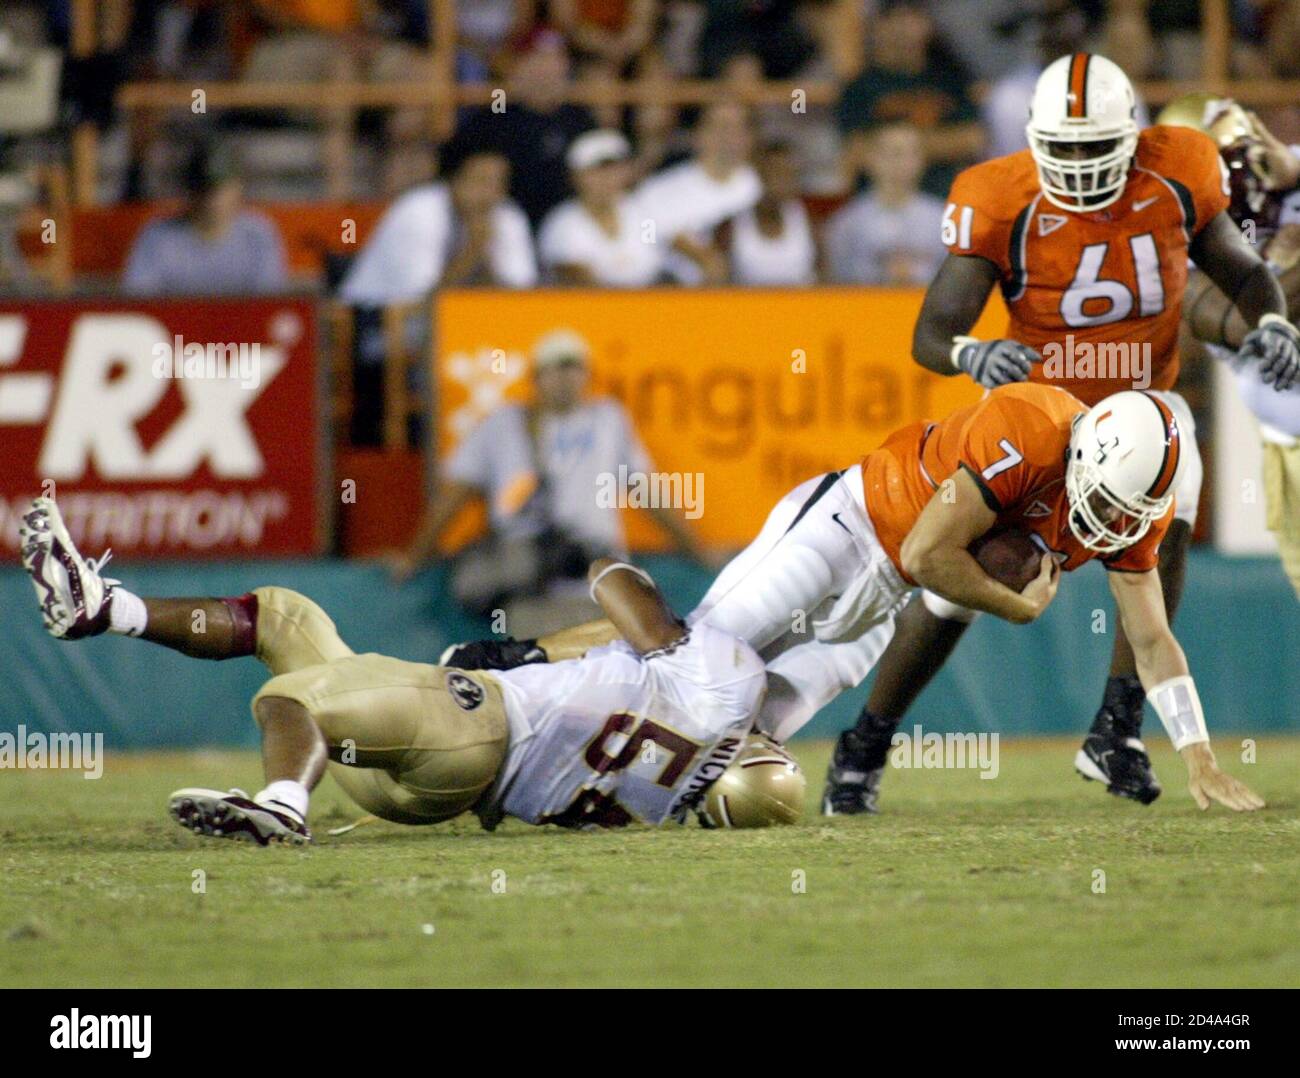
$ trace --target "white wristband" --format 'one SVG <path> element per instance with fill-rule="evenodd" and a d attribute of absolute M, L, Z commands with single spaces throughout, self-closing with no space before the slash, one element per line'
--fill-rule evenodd
<path fill-rule="evenodd" d="M 1287 319 L 1281 315 L 1275 312 L 1267 312 L 1258 319 L 1257 328 L 1262 328 L 1267 325 L 1275 322 L 1284 324 L 1288 324 Z"/>
<path fill-rule="evenodd" d="M 959 356 L 961 351 L 968 345 L 978 343 L 979 339 L 972 336 L 956 336 L 952 338 L 953 344 L 950 353 L 950 358 L 953 368 L 958 371 L 962 370 L 959 364 Z"/>
<path fill-rule="evenodd" d="M 589 591 L 593 602 L 598 602 L 595 593 L 596 587 L 605 576 L 614 571 L 623 570 L 631 572 L 636 575 L 651 588 L 655 587 L 654 580 L 643 570 L 626 562 L 615 562 L 599 572 L 591 582 Z"/>
<path fill-rule="evenodd" d="M 1196 743 L 1208 743 L 1209 739 L 1201 703 L 1193 680 L 1188 674 L 1165 680 L 1150 689 L 1147 696 L 1160 718 L 1176 750 L 1180 751 L 1188 745 Z"/>

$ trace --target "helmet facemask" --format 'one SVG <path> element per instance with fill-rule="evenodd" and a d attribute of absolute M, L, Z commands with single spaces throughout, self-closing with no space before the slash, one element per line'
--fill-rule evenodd
<path fill-rule="evenodd" d="M 1161 498 L 1152 498 L 1144 494 L 1135 495 L 1126 500 L 1118 497 L 1105 487 L 1101 470 L 1096 463 L 1083 459 L 1082 451 L 1072 444 L 1066 469 L 1065 486 L 1069 507 L 1068 524 L 1076 540 L 1088 550 L 1104 555 L 1115 554 L 1136 543 L 1147 533 L 1153 522 L 1164 516 L 1173 500 L 1172 494 Z"/>
<path fill-rule="evenodd" d="M 1031 150 L 1037 166 L 1040 184 L 1046 198 L 1055 205 L 1072 212 L 1090 212 L 1107 207 L 1119 198 L 1125 186 L 1129 168 L 1137 146 L 1138 137 L 1135 123 L 1127 130 L 1099 133 L 1092 129 L 1078 132 L 1060 131 L 1049 132 L 1036 128 L 1032 121 L 1026 129 Z"/>

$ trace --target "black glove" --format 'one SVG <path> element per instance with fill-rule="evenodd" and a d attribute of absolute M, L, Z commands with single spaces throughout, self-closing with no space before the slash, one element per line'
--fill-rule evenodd
<path fill-rule="evenodd" d="M 544 649 L 533 639 L 520 641 L 509 637 L 503 640 L 492 639 L 458 644 L 444 652 L 438 665 L 469 670 L 508 670 L 519 666 L 547 662 L 548 658 Z"/>
<path fill-rule="evenodd" d="M 1041 356 L 1033 349 L 1017 341 L 1006 339 L 972 340 L 960 347 L 956 354 L 956 366 L 968 375 L 979 385 L 990 388 L 1014 382 L 1024 381 L 1028 378 L 1033 362 L 1041 362 Z"/>
<path fill-rule="evenodd" d="M 1259 326 L 1246 335 L 1238 352 L 1238 358 L 1258 363 L 1262 380 L 1279 392 L 1287 392 L 1300 376 L 1300 330 L 1277 314 L 1265 314 L 1261 320 Z"/>

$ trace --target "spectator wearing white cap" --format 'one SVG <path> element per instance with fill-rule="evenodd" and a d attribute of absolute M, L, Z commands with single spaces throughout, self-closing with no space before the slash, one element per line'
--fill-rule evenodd
<path fill-rule="evenodd" d="M 398 198 L 385 212 L 371 238 L 356 259 L 340 286 L 340 297 L 347 303 L 375 307 L 417 301 L 439 286 L 480 285 L 526 288 L 537 284 L 537 269 L 529 223 L 521 209 L 507 198 L 510 163 L 496 150 L 469 150 L 460 159 L 444 162 L 451 180 L 416 186 Z"/>
<path fill-rule="evenodd" d="M 503 404 L 487 415 L 444 462 L 436 492 L 408 549 L 387 557 L 394 581 L 406 580 L 434 555 L 439 536 L 467 503 L 481 497 L 488 505 L 490 535 L 458 557 L 452 576 L 452 592 L 468 611 L 481 614 L 506 608 L 511 634 L 527 635 L 531 628 L 520 625 L 508 611 L 511 602 L 565 589 L 566 583 L 583 580 L 588 562 L 602 555 L 625 556 L 626 546 L 621 510 L 600 497 L 612 475 L 651 475 L 652 463 L 623 405 L 611 397 L 589 396 L 590 350 L 586 340 L 573 331 L 558 328 L 538 341 L 533 354 L 534 400 L 528 404 Z M 648 509 L 685 554 L 705 560 L 681 508 Z"/>
<path fill-rule="evenodd" d="M 555 283 L 620 288 L 646 287 L 655 283 L 662 273 L 664 248 L 654 243 L 628 190 L 631 178 L 631 148 L 626 138 L 615 130 L 595 130 L 579 136 L 568 149 L 567 162 L 577 197 L 556 207 L 544 220 L 539 233 L 538 250 L 544 273 Z"/>

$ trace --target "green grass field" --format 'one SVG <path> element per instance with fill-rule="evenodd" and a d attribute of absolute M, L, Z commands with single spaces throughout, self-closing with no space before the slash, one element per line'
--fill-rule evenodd
<path fill-rule="evenodd" d="M 828 822 L 814 815 L 828 745 L 795 743 L 809 777 L 809 813 L 801 827 L 761 832 L 708 832 L 695 828 L 575 834 L 509 822 L 491 835 L 470 819 L 428 829 L 379 824 L 333 839 L 323 832 L 355 814 L 328 779 L 314 802 L 315 847 L 265 849 L 193 837 L 165 816 L 165 795 L 180 785 L 259 786 L 257 759 L 251 754 L 112 756 L 98 782 L 69 773 L 10 771 L 0 774 L 0 986 L 90 986 L 878 985 L 1300 986 L 1300 796 L 1300 739 L 1260 739 L 1256 764 L 1241 764 L 1233 742 L 1220 737 L 1219 759 L 1268 798 L 1270 808 L 1252 816 L 1196 811 L 1181 780 L 1182 766 L 1167 748 L 1155 754 L 1166 795 L 1150 809 L 1113 799 L 1071 772 L 1075 741 L 1003 742 L 999 778 L 983 782 L 975 771 L 889 771 L 882 816 Z M 1105 893 L 1094 893 L 1094 871 L 1105 872 Z M 207 893 L 194 893 L 199 871 Z"/>

